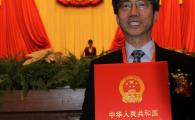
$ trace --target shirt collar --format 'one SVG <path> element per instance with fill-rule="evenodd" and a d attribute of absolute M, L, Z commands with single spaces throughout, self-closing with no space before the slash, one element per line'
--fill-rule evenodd
<path fill-rule="evenodd" d="M 154 49 L 155 51 L 155 45 L 153 40 L 150 40 L 150 41 L 145 44 L 145 45 L 138 49 L 137 49 L 130 44 L 126 41 L 125 44 L 126 51 L 127 57 L 127 61 L 130 59 L 132 59 L 132 56 L 131 55 L 134 50 L 141 50 L 145 53 L 144 57 L 147 59 L 152 60 Z"/>

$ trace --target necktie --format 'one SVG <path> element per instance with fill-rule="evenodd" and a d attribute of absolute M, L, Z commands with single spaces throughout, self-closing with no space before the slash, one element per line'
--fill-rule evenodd
<path fill-rule="evenodd" d="M 146 54 L 141 50 L 134 50 L 131 55 L 134 57 L 133 63 L 134 62 L 141 62 L 141 58 Z"/>

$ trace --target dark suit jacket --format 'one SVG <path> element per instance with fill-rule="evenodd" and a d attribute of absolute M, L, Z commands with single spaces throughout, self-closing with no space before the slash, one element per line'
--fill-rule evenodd
<path fill-rule="evenodd" d="M 86 47 L 84 51 L 86 57 L 87 56 L 96 56 L 96 48 L 92 46 L 92 51 L 90 53 L 89 48 L 90 47 Z"/>
<path fill-rule="evenodd" d="M 195 70 L 195 58 L 190 57 L 176 52 L 161 48 L 157 45 L 156 46 L 156 51 L 155 60 L 158 61 L 168 61 L 169 78 L 170 84 L 171 101 L 172 113 L 172 120 L 195 120 L 195 112 L 195 108 L 193 104 L 195 103 L 194 94 L 194 90 Z M 81 116 L 81 120 L 95 120 L 95 113 L 94 106 L 95 108 L 94 99 L 94 64 L 100 64 L 104 63 L 105 64 L 118 63 L 122 63 L 123 61 L 122 54 L 122 50 L 118 50 L 116 51 L 108 54 L 97 59 L 93 61 L 92 61 L 90 69 L 89 78 L 86 88 L 85 97 L 82 110 L 84 112 Z M 192 82 L 192 93 L 190 97 L 185 97 L 181 95 L 179 95 L 173 92 L 175 88 L 175 83 L 173 79 L 170 74 L 176 71 L 177 69 L 181 69 L 181 72 L 186 73 L 187 73 L 191 76 L 187 79 Z"/>

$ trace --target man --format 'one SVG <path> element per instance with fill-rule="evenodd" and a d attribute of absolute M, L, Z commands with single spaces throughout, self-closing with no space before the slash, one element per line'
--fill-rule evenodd
<path fill-rule="evenodd" d="M 126 40 L 125 44 L 123 48 L 112 52 L 93 61 L 92 61 L 89 75 L 89 79 L 87 83 L 84 102 L 83 107 L 83 113 L 80 119 L 89 120 L 95 120 L 94 101 L 94 64 L 106 64 L 117 63 L 130 62 L 128 63 L 137 62 L 141 62 L 164 61 L 168 61 L 169 76 L 171 100 L 172 118 L 174 120 L 195 120 L 195 113 L 193 109 L 194 108 L 193 102 L 195 102 L 194 95 L 195 66 L 195 59 L 191 57 L 162 48 L 157 45 L 151 38 L 151 30 L 154 23 L 157 18 L 159 7 L 159 0 L 112 0 L 115 16 L 116 14 L 116 19 L 123 32 L 125 36 Z"/>
<path fill-rule="evenodd" d="M 90 57 L 96 56 L 96 49 L 93 45 L 93 41 L 91 40 L 92 39 L 88 40 L 88 45 L 85 49 L 84 51 L 85 55 L 85 56 Z"/>

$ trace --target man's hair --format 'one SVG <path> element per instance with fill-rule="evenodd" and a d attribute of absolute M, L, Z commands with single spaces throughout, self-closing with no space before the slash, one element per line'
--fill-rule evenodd
<path fill-rule="evenodd" d="M 160 5 L 159 4 L 159 0 L 147 0 L 150 1 L 153 7 L 153 10 L 154 12 L 159 10 Z M 112 3 L 115 15 L 116 14 L 118 14 L 119 6 L 118 8 L 120 0 L 112 0 Z"/>
<path fill-rule="evenodd" d="M 94 40 L 90 39 L 89 38 L 88 43 L 93 43 L 93 41 Z"/>

